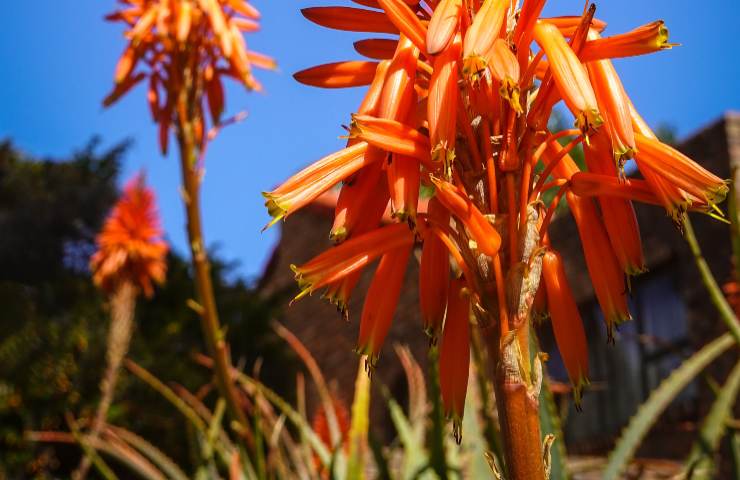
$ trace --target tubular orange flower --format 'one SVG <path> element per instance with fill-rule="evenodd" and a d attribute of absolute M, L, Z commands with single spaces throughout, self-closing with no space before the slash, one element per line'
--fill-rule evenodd
<path fill-rule="evenodd" d="M 127 184 L 121 197 L 112 210 L 97 238 L 98 249 L 89 262 L 95 284 L 110 293 L 124 281 L 133 284 L 147 296 L 151 296 L 153 292 L 152 282 L 162 283 L 165 279 L 167 246 L 163 239 L 153 192 L 145 186 L 144 175 L 138 175 Z"/>
<path fill-rule="evenodd" d="M 396 248 L 407 247 L 414 243 L 414 237 L 405 224 L 391 224 L 352 238 L 320 254 L 302 266 L 291 266 L 302 292 L 295 299 L 300 298 L 320 288 L 343 278 L 349 274 L 367 265 L 374 259 Z"/>
<path fill-rule="evenodd" d="M 572 37 L 576 32 L 583 18 L 579 16 L 561 16 L 559 17 L 540 18 L 540 21 L 551 24 L 557 27 L 564 37 Z M 607 26 L 606 22 L 593 18 L 590 28 L 595 31 L 601 33 Z"/>
<path fill-rule="evenodd" d="M 405 120 L 410 112 L 414 96 L 414 83 L 416 76 L 416 67 L 419 51 L 406 37 L 401 35 L 396 52 L 386 75 L 385 85 L 382 92 L 378 117 L 394 120 Z"/>
<path fill-rule="evenodd" d="M 310 203 L 327 190 L 365 166 L 369 165 L 383 158 L 383 154 L 375 149 L 368 149 L 368 143 L 361 142 L 328 156 L 322 159 L 296 174 L 276 189 L 270 192 L 262 192 L 266 200 L 265 204 L 273 219 L 265 228 L 269 227 L 281 219 Z"/>
<path fill-rule="evenodd" d="M 414 158 L 428 164 L 430 160 L 430 154 L 429 139 L 423 135 L 416 129 L 397 121 L 373 117 L 366 115 L 353 115 L 350 130 L 350 136 L 364 141 L 374 146 L 387 151 Z"/>
<path fill-rule="evenodd" d="M 439 360 L 440 390 L 446 415 L 453 419 L 453 433 L 458 443 L 460 443 L 463 414 L 468 381 L 470 357 L 469 326 L 470 303 L 463 280 L 453 280 L 449 288 L 448 307 L 448 313 L 445 322 Z"/>
<path fill-rule="evenodd" d="M 223 104 L 223 91 L 220 72 L 232 77 L 249 89 L 258 90 L 262 88 L 252 74 L 252 67 L 275 69 L 275 62 L 270 57 L 248 51 L 242 32 L 257 30 L 259 12 L 244 0 L 201 0 L 197 1 L 175 0 L 121 0 L 121 9 L 105 18 L 110 21 L 124 21 L 129 27 L 125 35 L 130 41 L 116 68 L 114 89 L 103 102 L 105 106 L 111 105 L 147 76 L 159 79 L 150 83 L 149 94 L 153 115 L 160 128 L 160 146 L 163 153 L 167 151 L 168 135 L 177 111 L 174 107 L 181 92 L 185 87 L 180 72 L 183 64 L 198 65 L 194 72 L 200 85 L 208 84 L 204 95 L 209 105 Z M 202 144 L 205 129 L 200 128 L 197 141 Z M 215 115 L 214 125 L 220 121 L 220 116 Z M 136 71 L 142 65 L 147 71 Z"/>
<path fill-rule="evenodd" d="M 325 27 L 339 30 L 359 32 L 392 33 L 398 34 L 399 30 L 386 16 L 383 12 L 347 7 L 312 7 L 302 9 L 301 12 L 306 18 L 314 23 Z"/>
<path fill-rule="evenodd" d="M 566 195 L 577 223 L 595 293 L 610 327 L 629 318 L 624 273 L 635 273 L 645 266 L 632 201 L 663 205 L 678 222 L 687 209 L 709 211 L 726 194 L 724 183 L 687 159 L 663 147 L 636 113 L 609 59 L 668 47 L 662 22 L 614 37 L 597 38 L 607 24 L 595 18 L 595 5 L 589 5 L 580 16 L 540 18 L 546 0 L 522 0 L 519 7 L 508 0 L 354 0 L 372 10 L 332 7 L 307 11 L 314 21 L 334 28 L 391 33 L 392 38 L 360 40 L 355 50 L 372 60 L 383 60 L 371 75 L 370 61 L 362 81 L 371 85 L 352 122 L 348 147 L 363 141 L 383 156 L 345 175 L 344 162 L 320 168 L 278 190 L 295 191 L 294 201 L 309 199 L 302 187 L 319 181 L 325 187 L 332 168 L 342 170 L 330 179 L 344 179 L 331 236 L 342 245 L 362 245 L 355 251 L 341 249 L 299 271 L 299 284 L 328 286 L 328 298 L 343 309 L 362 269 L 374 258 L 411 244 L 417 234 L 423 241 L 420 278 L 420 306 L 426 330 L 437 331 L 452 309 L 445 294 L 453 264 L 466 288 L 465 310 L 472 304 L 494 366 L 507 374 L 494 377 L 506 455 L 507 478 L 545 479 L 541 452 L 531 446 L 541 444 L 536 404 L 536 368 L 528 339 L 533 301 L 549 296 L 544 286 L 537 290 L 542 254 L 549 246 L 549 229 L 561 198 Z M 392 196 L 392 209 L 413 219 L 420 181 L 436 187 L 428 213 L 419 215 L 417 221 L 380 227 L 379 214 Z M 548 122 L 559 99 L 563 99 L 580 129 L 549 131 Z M 364 343 L 386 334 L 396 293 L 383 292 L 383 322 L 370 322 L 379 329 L 366 335 Z M 563 307 L 555 297 L 549 301 L 558 312 L 558 327 L 577 323 L 572 301 Z M 633 154 L 643 179 L 627 179 L 618 167 Z M 589 172 L 581 172 L 569 152 L 584 142 Z M 579 390 L 581 375 L 569 356 L 570 371 Z M 550 270 L 552 279 L 562 277 L 561 269 Z M 380 286 L 374 286 L 372 297 L 381 299 Z M 466 378 L 461 365 L 453 380 Z M 553 200 L 543 193 L 557 187 Z M 462 403 L 450 408 L 462 415 Z M 585 365 L 579 349 L 576 363 Z M 468 347 L 462 339 L 456 352 Z M 367 312 L 376 301 L 366 302 Z M 457 354 L 453 364 L 466 356 Z"/>
<path fill-rule="evenodd" d="M 406 245 L 388 251 L 381 259 L 367 293 L 361 319 L 357 351 L 369 357 L 370 368 L 375 365 L 390 327 L 400 294 L 405 271 L 411 251 L 411 245 Z"/>
<path fill-rule="evenodd" d="M 420 51 L 426 51 L 425 40 L 427 33 L 427 29 L 421 22 L 419 18 L 403 0 L 378 0 L 378 3 L 385 11 L 389 19 L 403 35 L 407 37 Z"/>
<path fill-rule="evenodd" d="M 617 58 L 647 54 L 662 50 L 670 49 L 678 44 L 668 43 L 668 31 L 663 21 L 656 21 L 637 28 L 629 32 L 608 37 L 595 39 L 587 42 L 580 54 L 582 61 L 587 62 L 602 59 Z"/>
<path fill-rule="evenodd" d="M 327 88 L 343 88 L 369 85 L 375 77 L 376 71 L 379 64 L 377 62 L 359 61 L 346 61 L 326 64 L 303 70 L 294 74 L 294 78 L 301 83 L 312 86 Z"/>
<path fill-rule="evenodd" d="M 629 105 L 629 100 L 615 69 L 609 59 L 586 63 L 591 82 L 594 87 L 598 106 L 604 118 L 614 157 L 621 168 L 625 161 L 632 158 L 635 150 L 635 141 Z M 598 33 L 592 30 L 589 34 L 589 38 L 599 38 Z"/>
<path fill-rule="evenodd" d="M 639 162 L 650 167 L 657 173 L 678 188 L 711 205 L 721 203 L 725 199 L 728 189 L 727 183 L 673 148 L 655 139 L 638 134 L 636 136 L 639 153 Z"/>
<path fill-rule="evenodd" d="M 382 171 L 382 162 L 378 161 L 368 168 L 363 169 L 351 180 L 343 184 L 337 200 L 334 223 L 330 232 L 330 238 L 338 244 L 352 234 L 360 223 L 364 223 L 363 219 L 377 218 L 371 228 L 377 226 L 385 210 L 389 200 L 388 187 Z"/>
<path fill-rule="evenodd" d="M 555 26 L 540 21 L 534 28 L 534 37 L 547 56 L 554 81 L 564 101 L 575 117 L 578 127 L 585 133 L 599 127 L 603 122 L 598 107 L 594 91 L 589 81 L 586 69 Z"/>
<path fill-rule="evenodd" d="M 523 112 L 520 101 L 520 90 L 519 86 L 520 76 L 520 72 L 519 65 L 516 58 L 504 40 L 497 39 L 486 56 L 487 62 L 493 78 L 500 82 L 499 92 L 502 98 L 508 101 L 513 109 L 519 113 Z"/>
<path fill-rule="evenodd" d="M 548 250 L 543 257 L 542 266 L 542 276 L 548 300 L 549 311 L 556 342 L 573 387 L 573 392 L 576 405 L 580 405 L 582 391 L 584 386 L 588 384 L 588 345 L 582 321 L 565 273 L 561 257 L 554 250 Z"/>
<path fill-rule="evenodd" d="M 627 304 L 624 275 L 611 246 L 608 235 L 590 199 L 581 198 L 571 193 L 566 193 L 567 201 L 577 225 L 582 244 L 587 267 L 593 284 L 595 293 L 601 307 L 607 326 L 609 340 L 613 342 L 613 330 L 615 326 L 631 319 Z"/>
<path fill-rule="evenodd" d="M 454 157 L 454 151 L 456 135 L 457 104 L 459 93 L 457 82 L 458 59 L 460 54 L 460 45 L 459 36 L 434 60 L 434 71 L 431 78 L 427 103 L 427 114 L 432 151 L 432 160 L 439 161 L 440 153 L 445 163 L 445 170 L 449 170 L 449 165 Z"/>
<path fill-rule="evenodd" d="M 447 248 L 437 235 L 427 234 L 424 239 L 421 257 L 419 275 L 419 292 L 420 308 L 424 330 L 430 337 L 435 338 L 441 329 L 445 315 L 450 279 L 450 260 Z M 449 225 L 449 214 L 434 196 L 430 201 L 428 207 L 428 218 L 434 223 L 445 226 Z"/>
<path fill-rule="evenodd" d="M 577 172 L 571 178 L 569 183 L 571 191 L 575 194 L 582 197 L 613 197 L 636 201 L 649 204 L 660 205 L 661 203 L 660 199 L 655 195 L 648 181 L 636 179 L 621 179 L 615 176 L 586 172 Z"/>
<path fill-rule="evenodd" d="M 464 63 L 464 69 L 468 78 L 485 68 L 486 64 L 483 56 L 490 50 L 499 34 L 503 25 L 510 1 L 505 0 L 485 0 L 476 14 L 471 25 L 466 32 L 463 43 L 464 47 L 463 53 Z"/>
<path fill-rule="evenodd" d="M 611 244 L 623 270 L 629 275 L 636 275 L 646 270 L 640 234 L 634 209 L 630 201 L 607 196 L 599 196 L 599 202 L 604 223 L 608 233 Z M 603 132 L 599 132 L 593 138 L 591 144 L 585 147 L 586 162 L 590 171 L 602 173 L 611 178 L 617 177 L 618 173 L 613 161 L 610 144 Z"/>
<path fill-rule="evenodd" d="M 436 189 L 436 196 L 442 205 L 454 215 L 456 219 L 459 219 L 470 232 L 477 245 L 477 249 L 483 253 L 491 257 L 495 257 L 498 253 L 501 243 L 501 236 L 472 202 L 466 196 L 462 195 L 455 186 L 445 181 L 432 177 L 432 181 Z"/>
<path fill-rule="evenodd" d="M 461 10 L 461 0 L 441 0 L 435 9 L 430 21 L 426 37 L 426 51 L 431 55 L 435 55 L 443 51 L 451 41 L 458 29 Z"/>
<path fill-rule="evenodd" d="M 387 169 L 388 187 L 391 194 L 392 216 L 402 221 L 406 221 L 411 225 L 415 225 L 420 186 L 420 174 L 419 163 L 416 159 L 393 153 L 391 161 Z"/>
<path fill-rule="evenodd" d="M 374 39 L 365 39 L 354 42 L 353 46 L 358 53 L 368 58 L 380 60 L 392 59 L 398 43 L 396 40 L 388 39 L 372 38 Z"/>
<path fill-rule="evenodd" d="M 357 113 L 364 115 L 377 115 L 379 111 L 382 93 L 387 73 L 390 67 L 390 62 L 386 60 L 380 62 L 375 72 L 375 75 L 361 104 Z"/>

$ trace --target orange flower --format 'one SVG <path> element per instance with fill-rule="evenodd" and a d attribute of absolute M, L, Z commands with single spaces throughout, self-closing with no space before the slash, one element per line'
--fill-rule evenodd
<path fill-rule="evenodd" d="M 577 31 L 579 26 L 582 22 L 582 17 L 578 16 L 561 16 L 559 17 L 540 18 L 539 20 L 556 26 L 565 37 L 572 37 Z M 599 33 L 603 31 L 607 26 L 606 22 L 594 18 L 590 26 L 590 29 Z"/>
<path fill-rule="evenodd" d="M 376 70 L 379 64 L 377 62 L 361 61 L 347 61 L 320 65 L 295 73 L 294 78 L 301 83 L 312 86 L 327 88 L 343 88 L 368 85 L 375 79 Z"/>
<path fill-rule="evenodd" d="M 153 292 L 152 282 L 161 283 L 165 280 L 167 245 L 163 239 L 153 192 L 145 186 L 144 175 L 138 175 L 127 184 L 121 197 L 113 208 L 97 238 L 98 249 L 91 258 L 90 264 L 95 284 L 107 292 L 112 292 L 120 283 L 128 282 L 133 284 L 149 297 Z"/>
<path fill-rule="evenodd" d="M 547 23 L 539 22 L 534 26 L 534 37 L 547 56 L 554 81 L 564 101 L 575 117 L 578 126 L 585 134 L 598 127 L 604 122 L 599 112 L 595 94 L 589 80 L 586 69 L 567 43 L 557 27 Z"/>
<path fill-rule="evenodd" d="M 468 326 L 468 309 L 474 304 L 476 315 L 497 338 L 507 339 L 506 348 L 518 348 L 525 362 L 512 366 L 505 393 L 503 415 L 535 387 L 527 332 L 533 300 L 556 309 L 557 335 L 578 394 L 587 370 L 582 328 L 567 326 L 579 320 L 570 294 L 565 285 L 559 258 L 548 257 L 552 299 L 544 285 L 535 292 L 541 254 L 549 247 L 549 227 L 562 197 L 566 195 L 577 224 L 590 277 L 611 333 L 613 325 L 628 319 L 625 273 L 633 274 L 645 268 L 639 231 L 631 201 L 662 205 L 679 221 L 687 209 L 709 211 L 727 193 L 724 183 L 683 156 L 660 145 L 634 109 L 609 59 L 668 47 L 662 22 L 614 37 L 598 38 L 607 24 L 595 18 L 594 5 L 575 16 L 540 19 L 546 0 L 524 0 L 516 7 L 508 0 L 353 0 L 369 9 L 329 7 L 304 11 L 314 22 L 337 29 L 389 33 L 389 39 L 371 38 L 355 42 L 355 50 L 370 61 L 340 64 L 349 75 L 322 74 L 312 80 L 318 85 L 371 85 L 351 124 L 348 148 L 367 143 L 365 157 L 377 155 L 377 160 L 323 162 L 276 190 L 274 208 L 284 202 L 293 211 L 332 182 L 344 181 L 330 235 L 341 244 L 296 270 L 299 283 L 307 292 L 326 285 L 328 298 L 343 311 L 362 270 L 376 257 L 383 257 L 365 304 L 361 348 L 376 355 L 388 330 L 404 272 L 390 260 L 407 254 L 417 234 L 423 241 L 419 279 L 420 305 L 425 329 L 433 333 L 441 329 L 458 340 L 443 339 L 444 394 L 448 411 L 461 417 L 468 347 L 459 328 Z M 562 98 L 580 129 L 551 130 L 547 127 L 554 107 Z M 415 221 L 420 183 L 436 187 L 427 214 L 422 207 Z M 620 165 L 633 154 L 644 179 L 625 179 Z M 412 221 L 382 226 L 379 217 L 390 199 L 397 216 Z M 569 153 L 584 143 L 589 172 L 582 172 Z M 527 445 L 541 444 L 534 414 L 527 418 Z M 509 279 L 525 279 L 533 288 L 513 288 Z M 460 276 L 451 289 L 449 282 L 452 267 Z M 539 478 L 543 475 L 516 473 L 517 478 Z M 464 300 L 459 294 L 463 284 L 467 286 Z M 494 360 L 504 363 L 511 360 L 505 355 Z M 558 188 L 554 198 L 543 193 Z"/>
<path fill-rule="evenodd" d="M 508 101 L 513 109 L 518 113 L 522 113 L 522 108 L 520 102 L 520 90 L 519 86 L 520 76 L 520 72 L 519 65 L 516 58 L 505 41 L 501 39 L 497 39 L 486 56 L 487 62 L 493 78 L 500 82 L 499 92 L 501 97 Z"/>
<path fill-rule="evenodd" d="M 409 225 L 414 225 L 416 221 L 416 215 L 419 197 L 420 183 L 420 174 L 419 163 L 416 159 L 397 154 L 394 154 L 387 169 L 388 187 L 391 194 L 392 216 L 402 221 L 408 221 Z"/>
<path fill-rule="evenodd" d="M 320 254 L 302 266 L 291 266 L 302 292 L 295 298 L 298 299 L 320 288 L 343 278 L 349 274 L 364 267 L 374 259 L 396 248 L 408 247 L 414 243 L 414 237 L 405 224 L 391 224 L 352 238 Z"/>
<path fill-rule="evenodd" d="M 223 102 L 223 88 L 220 84 L 223 76 L 230 76 L 251 90 L 260 90 L 261 86 L 252 73 L 252 67 L 275 69 L 275 62 L 270 58 L 248 50 L 242 33 L 258 29 L 259 12 L 245 0 L 146 0 L 120 0 L 121 9 L 107 16 L 106 20 L 125 22 L 128 29 L 125 34 L 129 42 L 116 67 L 114 89 L 104 100 L 105 107 L 113 104 L 138 83 L 147 77 L 157 77 L 157 81 L 150 82 L 149 95 L 154 118 L 159 125 L 161 151 L 166 154 L 169 132 L 182 90 L 186 88 L 181 73 L 185 64 L 199 66 L 191 73 L 197 77 L 192 82 L 201 85 L 208 84 L 204 92 L 216 125 L 220 122 Z M 196 142 L 200 145 L 204 141 L 205 128 L 196 128 Z M 147 70 L 141 72 L 137 67 Z"/>
<path fill-rule="evenodd" d="M 624 275 L 622 270 L 610 244 L 608 235 L 591 200 L 578 197 L 571 193 L 567 193 L 567 201 L 577 225 L 582 244 L 587 267 L 592 281 L 595 293 L 601 307 L 607 325 L 609 341 L 613 341 L 613 330 L 615 326 L 631 319 L 627 303 Z"/>
<path fill-rule="evenodd" d="M 263 196 L 267 199 L 265 203 L 269 213 L 273 218 L 265 228 L 269 227 L 281 219 L 310 203 L 327 190 L 364 167 L 384 158 L 384 154 L 376 149 L 369 149 L 367 143 L 361 142 L 323 158 L 295 175 L 271 192 L 263 192 Z"/>
<path fill-rule="evenodd" d="M 621 168 L 625 161 L 632 158 L 635 150 L 635 141 L 629 105 L 629 99 L 626 94 L 616 71 L 609 60 L 592 61 L 586 64 L 591 82 L 595 90 L 598 107 L 604 118 L 606 128 L 610 139 L 614 157 Z M 589 34 L 589 38 L 599 38 L 597 33 L 592 30 Z"/>
<path fill-rule="evenodd" d="M 349 7 L 312 7 L 302 9 L 301 12 L 307 19 L 319 25 L 329 28 L 340 30 L 358 32 L 393 33 L 397 34 L 399 30 L 386 16 L 383 12 Z"/>
<path fill-rule="evenodd" d="M 629 200 L 622 199 L 606 196 L 598 196 L 605 227 L 609 235 L 609 239 L 622 268 L 629 275 L 636 275 L 646 270 L 639 228 L 633 206 Z M 616 179 L 618 173 L 613 161 L 609 140 L 603 132 L 599 132 L 592 139 L 591 144 L 584 147 L 587 166 L 590 171 L 601 173 Z"/>
<path fill-rule="evenodd" d="M 546 291 L 550 316 L 557 345 L 572 384 L 575 403 L 579 407 L 583 386 L 588 384 L 588 345 L 582 321 L 564 270 L 562 259 L 554 250 L 548 250 L 543 257 L 542 266 L 542 278 Z"/>
<path fill-rule="evenodd" d="M 382 162 L 376 162 L 375 164 L 358 172 L 352 180 L 344 183 L 341 188 L 335 210 L 335 219 L 329 237 L 338 244 L 357 232 L 363 226 L 367 225 L 363 232 L 378 226 L 388 204 L 389 198 L 387 181 L 383 177 Z"/>
<path fill-rule="evenodd" d="M 397 121 L 373 117 L 366 115 L 353 115 L 350 131 L 350 137 L 359 139 L 386 151 L 405 156 L 414 158 L 427 164 L 431 163 L 429 139 L 416 129 Z"/>
<path fill-rule="evenodd" d="M 636 201 L 649 204 L 660 205 L 660 200 L 653 191 L 652 186 L 646 180 L 632 179 L 621 179 L 615 176 L 588 172 L 577 172 L 571 178 L 569 183 L 571 191 L 575 194 L 582 197 L 612 197 Z"/>
<path fill-rule="evenodd" d="M 416 76 L 416 70 L 419 51 L 408 38 L 402 35 L 399 40 L 396 52 L 386 75 L 385 84 L 381 96 L 378 116 L 385 119 L 396 120 L 405 120 L 410 112 L 414 98 L 414 83 Z"/>
<path fill-rule="evenodd" d="M 357 41 L 353 43 L 354 48 L 359 54 L 372 59 L 383 60 L 392 59 L 398 43 L 397 40 L 389 39 L 372 38 L 374 39 L 366 39 Z"/>
<path fill-rule="evenodd" d="M 435 55 L 443 51 L 451 41 L 458 29 L 461 10 L 461 0 L 441 0 L 435 9 L 430 21 L 426 38 L 426 51 L 431 55 Z"/>
<path fill-rule="evenodd" d="M 686 192 L 690 195 L 703 201 L 711 206 L 723 202 L 728 191 L 727 183 L 673 148 L 655 139 L 638 134 L 636 138 L 639 151 L 638 156 L 638 166 L 643 165 L 647 166 L 676 187 Z"/>
<path fill-rule="evenodd" d="M 403 35 L 407 37 L 420 51 L 426 51 L 425 39 L 427 34 L 427 29 L 421 22 L 419 18 L 403 0 L 378 0 L 378 5 L 382 7 L 389 19 Z"/>
<path fill-rule="evenodd" d="M 468 293 L 465 289 L 465 283 L 461 280 L 454 280 L 450 283 L 448 302 L 448 313 L 445 321 L 439 360 L 440 389 L 446 416 L 453 418 L 453 432 L 458 443 L 461 441 L 461 431 L 468 380 L 470 357 L 469 326 L 470 304 Z"/>
<path fill-rule="evenodd" d="M 459 35 L 434 61 L 434 70 L 430 81 L 429 94 L 427 102 L 427 115 L 432 149 L 433 153 L 432 158 L 436 163 L 441 154 L 447 168 L 454 157 L 454 152 L 456 136 L 457 105 L 459 93 L 457 82 L 458 59 L 460 54 L 460 47 Z"/>
<path fill-rule="evenodd" d="M 662 50 L 670 49 L 678 44 L 668 43 L 668 30 L 665 26 L 663 21 L 656 21 L 637 28 L 629 32 L 608 37 L 594 39 L 586 43 L 580 55 L 581 59 L 586 62 L 602 59 L 626 57 L 647 54 Z"/>
<path fill-rule="evenodd" d="M 471 237 L 476 241 L 476 248 L 485 254 L 491 257 L 495 257 L 498 253 L 501 243 L 501 237 L 488 220 L 468 198 L 460 193 L 459 189 L 453 185 L 443 180 L 432 177 L 432 181 L 436 189 L 436 196 L 442 205 L 460 221 L 469 230 Z"/>
<path fill-rule="evenodd" d="M 419 292 L 420 308 L 424 330 L 430 337 L 435 338 L 442 327 L 447 303 L 448 289 L 450 281 L 450 260 L 448 250 L 446 246 L 437 235 L 429 234 L 424 238 L 419 271 Z M 429 201 L 428 212 L 428 218 L 435 223 L 444 226 L 449 225 L 449 214 L 435 196 Z"/>
<path fill-rule="evenodd" d="M 387 251 L 381 259 L 367 293 L 362 313 L 357 352 L 369 356 L 369 364 L 372 368 L 376 364 L 385 339 L 389 330 L 401 291 L 401 287 L 411 250 L 411 245 L 406 245 Z"/>
<path fill-rule="evenodd" d="M 507 12 L 510 2 L 506 0 L 485 0 L 476 14 L 470 27 L 465 33 L 463 57 L 468 70 L 470 71 L 470 66 L 476 57 L 483 57 L 492 47 L 494 42 L 498 37 L 505 20 Z"/>

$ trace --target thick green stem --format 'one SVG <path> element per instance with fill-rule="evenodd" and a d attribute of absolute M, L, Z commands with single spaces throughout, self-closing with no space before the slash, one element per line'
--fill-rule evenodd
<path fill-rule="evenodd" d="M 195 139 L 193 118 L 184 112 L 189 111 L 187 97 L 180 100 L 187 105 L 181 105 L 177 135 L 180 152 L 181 166 L 183 181 L 183 198 L 186 210 L 188 237 L 194 271 L 195 283 L 199 304 L 197 308 L 201 321 L 201 326 L 209 354 L 214 358 L 214 372 L 219 393 L 225 399 L 228 411 L 233 421 L 237 422 L 240 437 L 249 432 L 249 424 L 239 403 L 234 385 L 230 374 L 231 362 L 228 349 L 219 320 L 210 271 L 210 266 L 204 241 L 200 208 L 200 172 L 197 165 L 197 148 Z"/>
<path fill-rule="evenodd" d="M 702 281 L 707 289 L 711 300 L 717 309 L 721 318 L 736 341 L 740 344 L 740 324 L 732 308 L 727 301 L 720 287 L 717 283 L 703 255 L 688 215 L 684 215 L 684 235 L 699 270 Z"/>

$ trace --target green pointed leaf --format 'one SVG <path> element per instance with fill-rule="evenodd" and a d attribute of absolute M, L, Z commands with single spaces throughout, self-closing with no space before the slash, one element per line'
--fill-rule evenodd
<path fill-rule="evenodd" d="M 370 393 L 370 380 L 364 369 L 364 358 L 360 358 L 355 384 L 354 397 L 351 409 L 351 415 L 352 421 L 348 437 L 349 445 L 349 454 L 346 479 L 350 480 L 360 480 L 365 478 L 364 472 L 365 470 L 364 451 L 367 440 L 369 425 Z"/>
<path fill-rule="evenodd" d="M 740 386 L 740 363 L 738 363 L 730 373 L 724 385 L 704 420 L 698 437 L 693 446 L 686 462 L 687 478 L 696 479 L 711 479 L 714 472 L 714 458 L 726 429 L 727 421 L 731 418 L 732 412 Z"/>
<path fill-rule="evenodd" d="M 731 334 L 727 333 L 703 347 L 684 362 L 652 392 L 649 398 L 639 408 L 623 431 L 621 436 L 609 457 L 603 478 L 607 480 L 616 480 L 631 460 L 638 446 L 660 415 L 675 397 L 691 381 L 710 363 L 736 343 Z"/>

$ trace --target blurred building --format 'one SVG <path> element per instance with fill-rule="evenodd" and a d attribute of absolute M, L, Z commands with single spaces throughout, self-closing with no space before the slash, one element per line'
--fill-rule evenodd
<path fill-rule="evenodd" d="M 690 353 L 722 333 L 724 329 L 699 278 L 693 259 L 679 232 L 661 208 L 635 204 L 649 271 L 632 280 L 631 307 L 634 320 L 620 327 L 615 346 L 607 345 L 604 324 L 585 265 L 575 224 L 568 214 L 553 223 L 551 240 L 564 257 L 568 274 L 585 323 L 590 347 L 591 387 L 584 396 L 583 412 L 576 413 L 565 397 L 566 437 L 570 452 L 588 454 L 606 451 L 645 397 Z M 335 309 L 317 294 L 283 309 L 280 320 L 301 339 L 315 356 L 324 374 L 335 383 L 337 395 L 349 406 L 358 364 L 353 350 L 357 336 L 364 295 L 371 277 L 366 271 L 349 304 L 349 322 L 345 323 Z M 327 236 L 332 224 L 336 193 L 329 193 L 281 224 L 281 236 L 259 286 L 265 295 L 286 294 L 286 301 L 298 292 L 289 264 L 301 264 L 331 245 Z M 405 376 L 391 346 L 396 342 L 408 344 L 418 360 L 424 363 L 428 339 L 421 332 L 418 308 L 418 263 L 412 257 L 405 279 L 404 289 L 383 355 L 377 368 L 377 378 L 403 400 L 406 390 Z M 684 455 L 700 414 L 714 398 L 702 380 L 690 385 L 671 407 L 651 434 L 656 441 L 647 441 L 641 454 L 652 456 Z M 732 169 L 740 163 L 740 114 L 729 113 L 678 144 L 679 149 L 722 178 L 730 178 Z M 717 279 L 722 282 L 730 279 L 732 263 L 728 225 L 702 215 L 693 215 L 692 220 L 705 255 Z M 553 353 L 548 365 L 550 374 L 556 380 L 567 381 L 567 376 L 554 346 L 550 329 L 546 324 L 540 332 L 543 348 Z M 721 381 L 734 360 L 726 355 L 707 373 Z M 384 415 L 380 402 L 375 402 L 375 415 Z"/>

